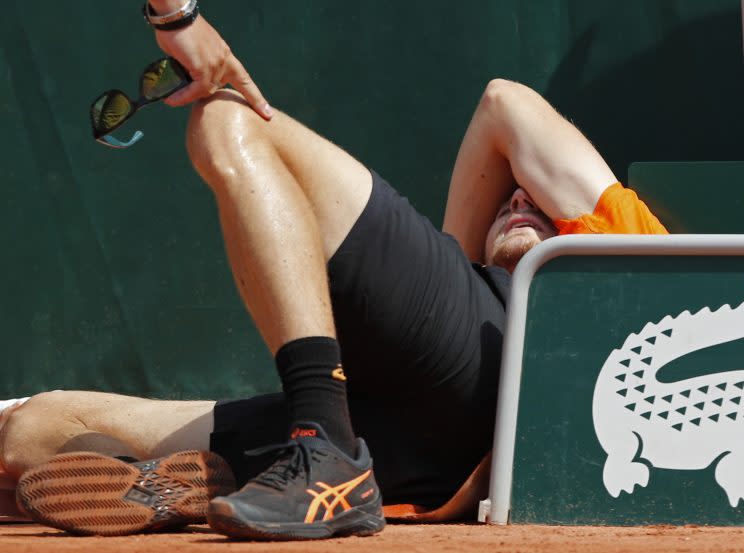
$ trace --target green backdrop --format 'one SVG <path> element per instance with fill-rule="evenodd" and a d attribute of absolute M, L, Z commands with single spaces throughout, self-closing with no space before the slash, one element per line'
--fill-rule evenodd
<path fill-rule="evenodd" d="M 108 150 L 92 141 L 87 119 L 88 104 L 99 92 L 114 86 L 134 93 L 139 71 L 160 54 L 133 1 L 40 3 L 5 0 L 0 21 L 0 179 L 5 194 L 0 206 L 0 295 L 0 398 L 48 389 L 81 387 L 174 398 L 236 396 L 277 388 L 270 358 L 237 297 L 225 258 L 212 197 L 190 167 L 182 144 L 187 111 L 153 105 L 127 127 L 144 129 L 146 138 L 129 152 Z M 741 24 L 738 0 L 470 0 L 454 4 L 439 0 L 384 0 L 357 2 L 338 0 L 202 0 L 203 13 L 219 28 L 272 102 L 351 151 L 382 174 L 437 223 L 441 220 L 450 171 L 468 119 L 488 79 L 497 76 L 520 80 L 536 88 L 585 131 L 621 177 L 632 160 L 719 160 L 740 159 L 743 86 Z"/>
<path fill-rule="evenodd" d="M 657 324 L 668 315 L 676 319 L 685 310 L 695 315 L 706 307 L 717 312 L 724 304 L 737 309 L 743 301 L 744 258 L 739 256 L 564 256 L 553 259 L 540 268 L 530 286 L 513 476 L 511 523 L 615 525 L 619 524 L 742 524 L 744 503 L 732 508 L 714 474 L 720 455 L 702 470 L 676 470 L 654 467 L 646 450 L 640 447 L 635 460 L 650 468 L 649 484 L 613 499 L 603 484 L 603 469 L 607 456 L 597 437 L 593 415 L 593 394 L 605 360 L 614 349 L 620 349 L 630 333 L 640 333 L 647 323 Z M 718 374 L 741 369 L 744 341 L 740 339 L 675 357 L 651 379 L 647 378 L 649 396 L 659 383 L 682 383 L 696 377 L 707 376 L 713 389 Z M 700 432 L 685 430 L 690 447 L 705 443 L 705 437 L 715 426 L 706 418 Z M 664 422 L 656 416 L 665 404 L 659 394 L 656 405 L 638 401 L 655 412 L 652 422 Z M 639 425 L 628 429 L 642 440 L 655 435 Z M 739 397 L 734 404 L 727 400 L 721 415 L 734 411 L 740 418 Z M 737 450 L 733 442 L 724 442 L 720 453 Z M 685 450 L 670 440 L 668 447 L 685 457 Z M 688 421 L 703 409 L 689 408 Z M 709 403 L 716 394 L 712 392 L 704 398 Z M 585 290 L 585 295 L 575 294 L 574 290 Z"/>

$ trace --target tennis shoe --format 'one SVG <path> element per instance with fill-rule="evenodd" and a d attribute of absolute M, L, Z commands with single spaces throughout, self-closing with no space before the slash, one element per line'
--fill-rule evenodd
<path fill-rule="evenodd" d="M 89 452 L 59 454 L 47 462 L 25 472 L 19 481 L 16 493 L 18 504 L 34 521 L 76 534 L 111 536 L 178 528 L 188 524 L 205 523 L 209 498 L 233 492 L 236 486 L 232 471 L 222 458 L 212 452 L 184 451 L 162 458 L 143 462 L 129 463 L 116 458 Z"/>
<path fill-rule="evenodd" d="M 213 529 L 230 537 L 260 540 L 289 540 L 318 539 L 350 535 L 363 536 L 375 534 L 384 528 L 385 522 L 382 511 L 382 498 L 372 470 L 372 460 L 365 442 L 357 438 L 357 458 L 351 458 L 330 442 L 322 428 L 318 424 L 302 422 L 296 426 L 288 443 L 247 452 L 247 455 L 262 455 L 275 450 L 278 454 L 277 459 L 269 468 L 246 484 L 241 490 L 226 497 L 215 498 L 209 503 L 208 522 Z"/>

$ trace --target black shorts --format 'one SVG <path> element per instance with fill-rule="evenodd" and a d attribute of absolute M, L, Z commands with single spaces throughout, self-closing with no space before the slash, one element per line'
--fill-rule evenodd
<path fill-rule="evenodd" d="M 348 386 L 349 407 L 355 432 L 367 441 L 374 459 L 375 473 L 386 503 L 412 503 L 435 507 L 448 499 L 491 447 L 504 322 L 504 300 L 509 281 L 508 273 L 499 269 L 472 266 L 453 237 L 440 232 L 374 172 L 373 189 L 367 205 L 342 245 L 328 263 L 331 298 Z M 245 463 L 241 451 L 286 440 L 288 424 L 283 395 L 274 394 L 243 400 L 217 402 L 211 448 L 226 457 L 243 480 L 262 469 L 266 462 Z"/>

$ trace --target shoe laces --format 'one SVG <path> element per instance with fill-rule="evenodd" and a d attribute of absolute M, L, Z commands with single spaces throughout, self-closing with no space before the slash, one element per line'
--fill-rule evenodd
<path fill-rule="evenodd" d="M 270 453 L 276 453 L 278 458 L 274 463 L 263 472 L 252 480 L 283 492 L 292 481 L 304 474 L 308 483 L 310 483 L 311 461 L 319 461 L 321 457 L 325 457 L 329 454 L 322 450 L 314 448 L 303 442 L 291 439 L 289 442 L 245 451 L 244 455 L 251 457 L 264 455 Z"/>

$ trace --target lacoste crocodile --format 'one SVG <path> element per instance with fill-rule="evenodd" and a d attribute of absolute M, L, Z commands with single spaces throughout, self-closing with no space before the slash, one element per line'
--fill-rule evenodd
<path fill-rule="evenodd" d="M 725 305 L 713 312 L 707 307 L 694 314 L 684 311 L 676 317 L 667 316 L 657 323 L 649 323 L 637 334 L 630 334 L 620 349 L 613 350 L 603 365 L 596 383 L 593 398 L 593 418 L 596 435 L 607 456 L 603 472 L 603 482 L 611 496 L 618 497 L 621 491 L 632 493 L 636 485 L 647 486 L 649 478 L 649 466 L 634 460 L 640 456 L 656 468 L 683 470 L 702 470 L 720 456 L 715 469 L 715 479 L 727 494 L 730 505 L 735 508 L 744 494 L 744 370 L 730 370 L 667 383 L 659 382 L 656 376 L 660 369 L 672 361 L 696 351 L 744 337 L 744 303 L 735 309 Z M 705 367 L 714 372 L 715 367 Z"/>

